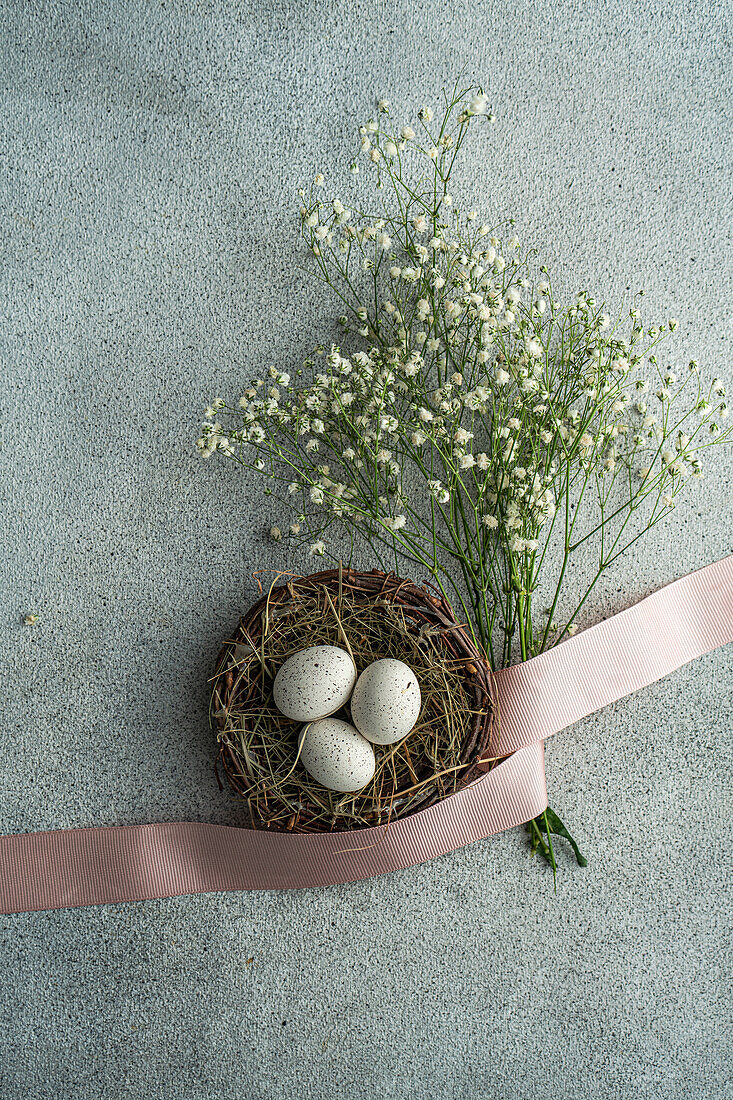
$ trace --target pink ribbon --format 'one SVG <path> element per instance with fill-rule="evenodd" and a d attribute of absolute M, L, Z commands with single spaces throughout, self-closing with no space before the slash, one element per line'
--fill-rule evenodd
<path fill-rule="evenodd" d="M 501 756 L 550 736 L 607 705 L 658 680 L 696 658 L 733 640 L 733 556 L 729 556 L 663 587 L 630 608 L 599 623 L 529 661 L 499 671 L 494 676 L 500 716 L 499 739 L 496 754 Z"/>
<path fill-rule="evenodd" d="M 512 754 L 476 782 L 435 805 L 391 824 L 359 831 L 322 834 L 284 834 L 190 822 L 50 831 L 0 836 L 0 911 L 7 913 L 140 900 L 214 891 L 319 887 L 359 880 L 415 865 L 534 818 L 547 806 L 543 740 L 584 716 L 656 680 L 709 651 L 733 640 L 733 555 L 670 584 L 635 605 L 537 657 L 495 674 L 496 697 L 501 715 L 497 755 Z"/>

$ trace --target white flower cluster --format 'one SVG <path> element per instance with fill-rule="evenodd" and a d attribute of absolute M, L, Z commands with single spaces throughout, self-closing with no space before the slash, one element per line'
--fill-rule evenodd
<path fill-rule="evenodd" d="M 559 514 L 564 548 L 558 591 L 569 555 L 587 538 L 602 534 L 599 574 L 627 544 L 626 525 L 645 506 L 648 527 L 673 506 L 681 487 L 702 473 L 701 450 L 731 436 L 721 425 L 729 413 L 719 379 L 705 389 L 694 361 L 682 379 L 657 359 L 657 346 L 677 321 L 645 330 L 637 307 L 616 322 L 585 292 L 564 309 L 556 302 L 546 268 L 533 270 L 534 255 L 512 233 L 506 240 L 473 212 L 456 209 L 449 190 L 450 171 L 471 125 L 488 115 L 488 102 L 481 89 L 455 92 L 442 120 L 432 128 L 433 111 L 423 107 L 412 125 L 393 128 L 387 100 L 359 132 L 360 151 L 376 166 L 378 193 L 388 187 L 394 203 L 372 217 L 362 214 L 360 203 L 323 199 L 323 175 L 302 193 L 301 226 L 321 275 L 336 291 L 346 311 L 339 319 L 344 336 L 363 345 L 346 356 L 339 347 L 319 348 L 293 379 L 276 367 L 247 387 L 236 410 L 217 399 L 207 409 L 198 447 L 203 456 L 219 453 L 267 475 L 270 491 L 296 509 L 296 522 L 272 529 L 272 537 L 307 539 L 314 556 L 327 553 L 326 531 L 336 521 L 365 538 L 380 563 L 388 552 L 418 562 L 439 585 L 450 583 L 493 656 L 496 607 L 506 646 L 518 634 L 524 656 L 547 643 L 549 626 L 538 643 L 531 626 L 531 597 Z M 572 616 L 560 636 L 573 631 Z"/>

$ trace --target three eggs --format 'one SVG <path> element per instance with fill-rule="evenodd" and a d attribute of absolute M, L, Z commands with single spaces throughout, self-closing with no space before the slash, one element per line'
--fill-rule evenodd
<path fill-rule="evenodd" d="M 376 765 L 373 744 L 390 745 L 406 737 L 417 721 L 421 706 L 420 688 L 414 672 L 403 662 L 389 657 L 374 661 L 359 676 L 350 653 L 335 646 L 319 645 L 304 649 L 287 659 L 280 668 L 274 681 L 273 696 L 276 707 L 287 717 L 305 724 L 299 735 L 300 761 L 312 777 L 323 786 L 339 792 L 351 792 L 361 790 L 374 776 Z M 350 707 L 352 723 L 333 716 L 348 703 Z"/>

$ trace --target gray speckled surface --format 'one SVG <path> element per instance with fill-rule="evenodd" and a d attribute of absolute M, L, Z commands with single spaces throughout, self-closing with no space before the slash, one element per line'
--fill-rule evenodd
<path fill-rule="evenodd" d="M 379 94 L 414 109 L 462 67 L 488 84 L 498 118 L 489 147 L 468 168 L 479 195 L 537 239 L 566 284 L 613 297 L 644 283 L 655 315 L 679 317 L 678 361 L 697 355 L 704 369 L 731 379 L 730 53 L 728 4 L 665 2 L 567 4 L 329 3 L 10 3 L 3 5 L 0 130 L 2 279 L 3 731 L 0 749 L 0 815 L 5 831 L 188 818 L 238 823 L 238 804 L 216 788 L 205 716 L 207 676 L 220 639 L 252 592 L 249 574 L 264 558 L 286 562 L 263 538 L 270 519 L 257 490 L 224 465 L 202 464 L 191 447 L 201 406 L 215 394 L 235 394 L 256 365 L 296 361 L 326 329 L 330 307 L 298 269 L 295 189 L 317 167 L 336 173 L 348 160 L 341 144 Z M 516 831 L 388 878 L 322 891 L 220 895 L 1 918 L 0 1094 L 4 1100 L 396 1097 L 711 1100 L 731 1096 L 725 944 L 729 939 L 731 653 L 716 652 L 556 738 L 547 749 L 551 796 L 591 856 L 586 871 L 564 866 L 556 896 Z M 731 462 L 726 460 L 694 499 L 599 589 L 585 621 L 628 604 L 662 583 L 731 551 Z M 41 616 L 33 629 L 20 623 L 27 611 Z"/>

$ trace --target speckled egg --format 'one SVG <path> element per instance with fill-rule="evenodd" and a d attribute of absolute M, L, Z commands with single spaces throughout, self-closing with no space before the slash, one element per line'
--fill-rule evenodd
<path fill-rule="evenodd" d="M 360 790 L 373 778 L 375 771 L 375 759 L 373 747 L 350 723 L 331 717 L 327 717 L 304 726 L 299 741 L 301 750 L 300 761 L 314 780 L 330 789 L 341 792 L 351 792 Z"/>
<path fill-rule="evenodd" d="M 273 696 L 276 707 L 286 716 L 296 721 L 307 722 L 318 720 L 332 714 L 346 704 L 353 689 L 357 675 L 355 665 L 349 653 L 339 647 L 320 645 L 306 648 L 288 658 L 277 672 L 273 688 Z"/>
<path fill-rule="evenodd" d="M 396 659 L 386 658 L 371 663 L 359 676 L 350 703 L 352 721 L 361 734 L 371 742 L 383 745 L 392 744 L 407 735 L 416 723 L 421 709 L 421 694 L 419 684 L 413 671 L 404 663 Z"/>

